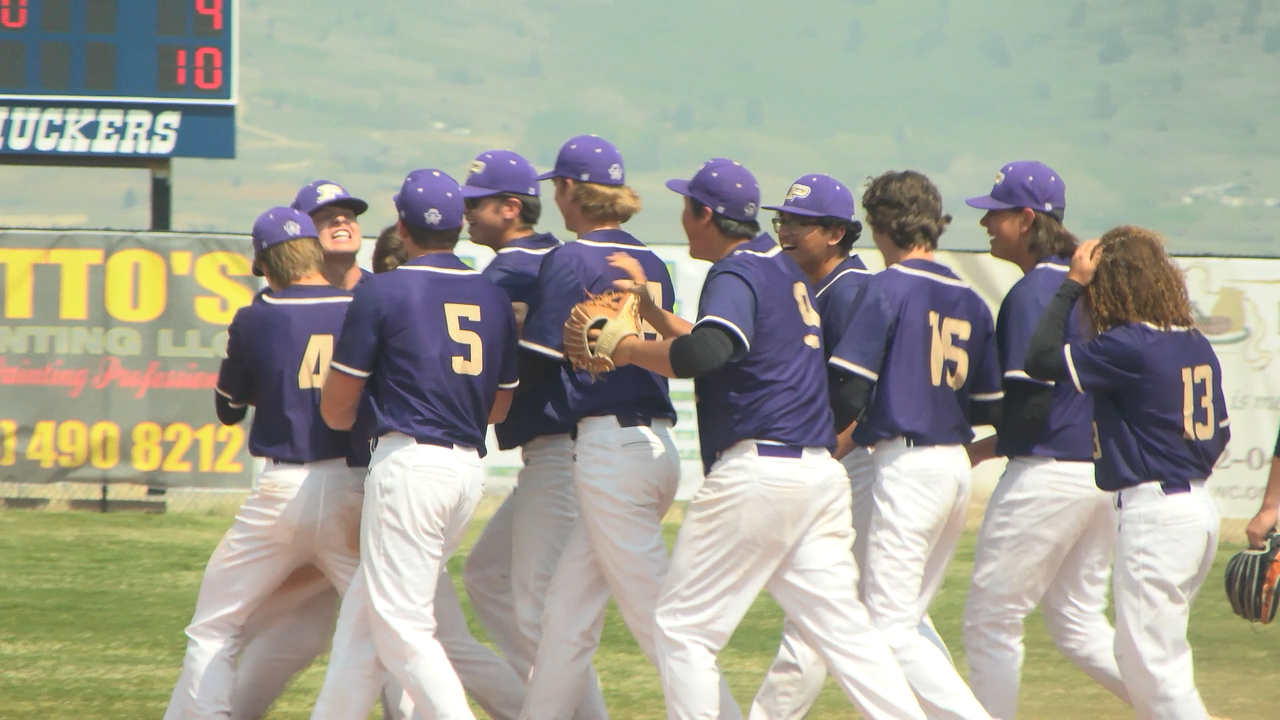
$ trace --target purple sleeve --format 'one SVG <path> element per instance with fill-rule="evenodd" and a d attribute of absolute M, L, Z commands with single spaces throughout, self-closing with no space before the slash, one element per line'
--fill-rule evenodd
<path fill-rule="evenodd" d="M 997 351 L 992 320 L 984 305 L 982 316 L 976 323 L 985 330 L 981 343 L 976 350 L 980 353 L 978 360 L 970 397 L 971 402 L 989 402 L 1001 400 L 1003 396 L 1002 374 Z"/>
<path fill-rule="evenodd" d="M 848 327 L 844 332 L 839 343 L 833 350 L 828 364 L 842 371 L 859 375 L 874 383 L 878 381 L 888 342 L 895 328 L 896 322 L 887 298 L 881 287 L 874 281 L 868 281 L 864 298 Z"/>
<path fill-rule="evenodd" d="M 1140 376 L 1142 365 L 1141 349 L 1131 341 L 1131 333 L 1123 326 L 1110 330 L 1086 342 L 1072 342 L 1063 347 L 1069 375 L 1076 389 L 1081 393 L 1114 390 L 1136 383 Z"/>
<path fill-rule="evenodd" d="M 514 314 L 508 307 L 504 344 L 499 379 L 499 389 L 513 389 L 519 385 L 518 364 L 519 349 L 517 327 Z"/>
<path fill-rule="evenodd" d="M 384 314 L 374 281 L 359 285 L 348 308 L 332 359 L 330 368 L 358 378 L 368 378 L 372 372 L 380 349 L 380 331 Z"/>
<path fill-rule="evenodd" d="M 215 391 L 225 398 L 231 406 L 237 408 L 255 404 L 252 377 L 249 371 L 250 363 L 243 333 L 244 315 L 238 312 L 228 329 L 227 357 L 222 361 Z"/>
<path fill-rule="evenodd" d="M 751 343 L 754 338 L 754 324 L 756 312 L 756 297 L 748 283 L 736 274 L 722 272 L 709 279 L 702 289 L 698 319 L 694 327 L 712 324 L 729 330 L 735 341 L 735 351 L 729 362 L 739 362 L 751 350 Z"/>
<path fill-rule="evenodd" d="M 1047 307 L 1049 298 L 1042 299 L 1030 284 L 1016 285 L 1001 305 L 996 338 L 1000 368 L 1005 379 L 1014 379 L 1048 386 L 1052 383 L 1031 378 L 1025 370 L 1026 355 L 1034 332 Z"/>
<path fill-rule="evenodd" d="M 526 349 L 557 360 L 563 360 L 563 326 L 573 306 L 585 299 L 585 282 L 576 271 L 570 258 L 559 249 L 549 254 L 542 264 L 523 328 L 523 334 L 520 345 Z"/>

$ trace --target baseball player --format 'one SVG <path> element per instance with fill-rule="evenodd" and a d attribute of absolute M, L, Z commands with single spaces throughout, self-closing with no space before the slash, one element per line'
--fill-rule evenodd
<path fill-rule="evenodd" d="M 345 465 L 349 434 L 327 428 L 319 416 L 319 392 L 327 374 L 334 341 L 352 296 L 344 290 L 331 287 L 322 274 L 323 255 L 311 218 L 295 209 L 278 207 L 261 214 L 252 230 L 255 274 L 264 274 L 273 292 L 237 312 L 230 327 L 227 354 L 220 371 L 216 397 L 218 418 L 226 425 L 242 421 L 248 404 L 256 407 L 249 443 L 250 453 L 267 459 L 256 485 L 207 566 L 193 619 L 186 631 L 189 641 L 183 670 L 165 718 L 227 717 L 231 712 L 237 661 L 247 623 L 257 608 L 298 568 L 314 563 L 333 586 L 345 591 L 355 570 L 360 494 L 359 476 Z"/>
<path fill-rule="evenodd" d="M 356 265 L 356 258 L 362 244 L 361 230 L 357 218 L 367 210 L 368 203 L 351 195 L 342 186 L 324 179 L 314 181 L 299 190 L 291 206 L 308 214 L 315 224 L 325 255 L 324 276 L 334 286 L 352 291 L 365 278 L 372 274 Z"/>
<path fill-rule="evenodd" d="M 590 661 L 598 640 L 611 593 L 623 618 L 647 657 L 657 664 L 653 638 L 653 608 L 670 562 L 660 524 L 679 487 L 679 457 L 670 431 L 675 418 L 665 377 L 637 367 L 625 368 L 593 381 L 587 373 L 574 373 L 565 365 L 563 351 L 564 325 L 574 305 L 591 293 L 607 291 L 626 274 L 609 264 L 608 256 L 621 252 L 635 259 L 643 268 L 657 302 L 670 311 L 675 295 L 665 262 L 620 226 L 641 210 L 640 198 L 626 183 L 622 156 L 612 144 L 596 136 L 577 136 L 562 145 L 553 170 L 539 177 L 555 181 L 555 200 L 568 228 L 578 239 L 548 253 L 542 263 L 523 330 L 522 376 L 526 382 L 561 382 L 564 394 L 551 406 L 574 436 L 573 482 L 581 506 L 545 595 L 542 631 L 521 717 L 530 720 L 561 720 L 571 716 L 591 681 Z M 741 717 L 735 705 L 726 717 Z M 731 700 L 726 684 L 721 691 Z"/>
<path fill-rule="evenodd" d="M 1105 615 L 1116 519 L 1111 497 L 1094 483 L 1091 402 L 1068 383 L 1046 383 L 1031 379 L 1024 368 L 1026 350 L 1038 321 L 1064 279 L 1077 242 L 1062 224 L 1065 207 L 1065 185 L 1059 174 L 1040 162 L 1020 161 L 1003 166 L 989 195 L 967 199 L 968 205 L 987 211 L 981 222 L 991 239 L 991 255 L 1018 265 L 1024 274 L 1002 301 L 996 327 L 997 349 L 1004 380 L 1003 420 L 994 454 L 1010 458 L 1006 469 L 989 502 L 977 541 L 972 583 L 965 607 L 963 629 L 972 691 L 993 717 L 1010 720 L 1016 717 L 1023 651 L 1023 620 L 1039 603 L 1050 636 L 1064 656 L 1122 700 L 1128 697 L 1113 654 L 1115 633 Z M 1072 341 L 1084 339 L 1078 317 L 1068 326 Z"/>
<path fill-rule="evenodd" d="M 840 343 L 861 299 L 862 284 L 871 274 L 858 256 L 849 254 L 862 232 L 862 223 L 855 219 L 855 201 L 848 187 L 831 177 L 819 174 L 800 177 L 791 185 L 782 205 L 764 207 L 779 213 L 772 222 L 783 251 L 795 261 L 815 289 L 814 303 L 822 322 L 824 357 L 828 359 L 832 349 Z M 776 720 L 805 717 L 820 694 L 827 674 L 821 655 L 806 644 L 798 626 L 787 620 L 779 652 L 753 702 L 749 717 L 753 720 Z M 851 488 L 855 562 L 860 569 L 865 564 L 866 538 L 871 516 L 874 466 L 869 449 L 851 446 L 852 425 L 837 438 L 836 456 L 849 474 Z M 945 646 L 927 615 L 919 630 L 945 651 Z"/>
<path fill-rule="evenodd" d="M 458 183 L 442 171 L 430 169 L 410 172 L 395 200 L 409 262 L 392 272 L 376 275 L 360 287 L 337 345 L 321 408 L 330 427 L 351 427 L 363 392 L 367 391 L 373 412 L 376 442 L 366 482 L 360 541 L 360 569 L 340 611 L 330 666 L 312 717 L 362 717 L 373 703 L 377 685 L 367 681 L 384 667 L 406 690 L 419 714 L 439 718 L 472 718 L 462 686 L 437 637 L 436 594 L 447 580 L 440 570 L 463 536 L 482 492 L 485 424 L 504 418 L 516 383 L 515 319 L 505 294 L 452 254 L 462 226 L 463 202 Z"/>
<path fill-rule="evenodd" d="M 844 469 L 828 452 L 836 442 L 823 358 L 820 322 L 804 275 L 756 221 L 760 190 L 750 171 L 729 159 L 712 159 L 689 180 L 669 180 L 668 187 L 686 198 L 682 219 L 692 258 L 713 262 L 704 284 L 695 325 L 642 299 L 642 316 L 664 337 L 660 340 L 622 339 L 613 357 L 618 366 L 634 364 L 667 376 L 694 378 L 705 481 L 689 505 L 655 612 L 659 666 L 669 718 L 710 718 L 722 713 L 716 658 L 762 588 L 767 587 L 807 642 L 817 649 L 852 702 L 869 718 L 924 718 L 920 707 L 856 592 L 858 571 L 849 550 L 852 540 L 849 484 Z M 628 258 L 616 258 L 643 297 L 646 280 L 640 267 Z M 853 216 L 850 208 L 835 208 L 845 231 Z M 837 195 L 842 186 L 828 179 L 820 187 Z"/>
<path fill-rule="evenodd" d="M 855 445 L 874 448 L 876 475 L 866 557 L 864 591 L 867 606 L 925 709 L 932 717 L 985 718 L 989 716 L 937 645 L 919 631 L 920 623 L 940 586 L 964 525 L 971 484 L 970 462 L 963 446 L 974 438 L 971 426 L 997 422 L 1002 395 L 991 312 L 977 294 L 933 256 L 939 238 L 949 222 L 936 187 L 920 172 L 888 172 L 870 181 L 862 199 L 867 221 L 888 269 L 866 280 L 866 293 L 840 344 L 833 349 L 829 364 L 841 372 L 832 376 L 833 393 L 847 394 L 861 412 L 836 418 L 839 429 L 858 421 L 851 437 Z"/>
<path fill-rule="evenodd" d="M 494 428 L 500 449 L 521 448 L 523 464 L 514 491 L 491 518 L 470 553 L 465 567 L 465 585 L 479 616 L 522 677 L 529 677 L 540 638 L 546 590 L 578 513 L 578 500 L 573 485 L 573 442 L 569 434 L 572 426 L 548 410 L 549 405 L 563 403 L 563 382 L 548 382 L 523 388 L 516 392 L 507 419 Z M 494 250 L 496 255 L 482 273 L 510 296 L 519 327 L 524 323 L 543 259 L 561 243 L 551 234 L 534 231 L 541 214 L 538 173 L 526 159 L 509 150 L 493 150 L 478 155 L 462 188 L 471 240 Z M 586 696 L 575 717 L 607 718 L 604 702 L 592 669 Z"/>
<path fill-rule="evenodd" d="M 371 263 L 372 269 L 375 274 L 395 269 L 407 261 L 407 254 L 400 238 L 397 224 L 392 224 L 383 229 L 376 241 L 372 254 Z"/>
<path fill-rule="evenodd" d="M 1274 530 L 1277 522 L 1277 515 L 1280 510 L 1280 437 L 1278 437 L 1272 459 L 1269 475 L 1260 510 L 1248 524 L 1246 528 L 1246 535 L 1251 548 L 1265 548 L 1267 539 Z"/>
<path fill-rule="evenodd" d="M 1204 485 L 1230 436 L 1219 363 L 1209 341 L 1195 328 L 1182 271 L 1165 253 L 1161 236 L 1143 228 L 1123 225 L 1081 245 L 1072 258 L 1069 272 L 1038 323 L 1027 349 L 1025 371 L 1033 378 L 1067 385 L 1092 397 L 1095 434 L 1093 451 L 1097 486 L 1114 494 L 1119 519 L 1112 590 L 1116 611 L 1115 654 L 1128 696 L 1140 718 L 1208 718 L 1195 684 L 1191 649 L 1185 637 L 1191 604 L 1210 569 L 1216 550 L 1220 516 Z M 1080 296 L 1092 332 L 1090 339 L 1074 338 L 1068 328 L 1072 307 Z"/>

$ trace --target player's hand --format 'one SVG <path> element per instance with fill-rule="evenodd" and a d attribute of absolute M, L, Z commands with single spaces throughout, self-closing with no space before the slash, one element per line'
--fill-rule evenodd
<path fill-rule="evenodd" d="M 1263 507 L 1247 525 L 1246 534 L 1250 547 L 1255 549 L 1264 547 L 1267 539 L 1275 529 L 1279 509 L 1275 507 Z"/>
<path fill-rule="evenodd" d="M 654 304 L 648 290 L 647 277 L 641 264 L 632 256 L 623 252 L 614 252 L 607 258 L 610 265 L 623 271 L 627 274 L 627 278 L 614 281 L 613 285 L 618 290 L 637 294 L 641 301 L 641 309 L 642 315 L 645 308 Z"/>
<path fill-rule="evenodd" d="M 1072 258 L 1068 278 L 1084 286 L 1089 285 L 1094 276 L 1102 254 L 1099 239 L 1091 239 L 1080 245 L 1075 252 Z"/>

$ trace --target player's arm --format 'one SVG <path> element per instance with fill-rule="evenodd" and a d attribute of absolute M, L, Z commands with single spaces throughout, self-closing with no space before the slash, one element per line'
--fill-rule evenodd
<path fill-rule="evenodd" d="M 1071 310 L 1087 285 L 1092 281 L 1101 253 L 1096 239 L 1082 243 L 1073 256 L 1069 273 L 1050 303 L 1037 326 L 1026 353 L 1025 370 L 1033 379 L 1056 382 L 1069 379 L 1071 372 L 1067 362 L 1069 347 L 1064 351 Z"/>
<path fill-rule="evenodd" d="M 502 346 L 501 360 L 499 364 L 499 384 L 488 418 L 489 425 L 503 422 L 506 418 L 512 403 L 514 394 L 520 383 L 520 352 L 518 343 L 519 331 L 519 321 L 515 315 L 514 310 L 507 320 L 506 341 Z"/>
<path fill-rule="evenodd" d="M 630 279 L 614 281 L 614 285 L 619 290 L 635 292 L 639 298 L 639 314 L 662 338 L 670 338 L 690 334 L 694 324 L 664 309 L 654 301 L 648 290 L 647 277 L 639 261 L 627 253 L 618 252 L 610 255 L 608 259 L 610 265 L 627 273 Z"/>
<path fill-rule="evenodd" d="M 337 430 L 350 430 L 355 421 L 360 400 L 380 349 L 380 335 L 383 313 L 382 302 L 375 283 L 366 283 L 358 289 L 348 308 L 321 393 L 320 404 L 321 417 L 330 428 Z"/>
<path fill-rule="evenodd" d="M 703 291 L 704 303 L 698 323 L 687 332 L 673 326 L 667 329 L 676 336 L 667 335 L 661 340 L 644 340 L 636 336 L 624 338 L 611 356 L 617 365 L 633 364 L 669 378 L 697 378 L 713 372 L 727 364 L 741 359 L 749 351 L 756 308 L 755 296 L 745 281 L 733 274 L 722 273 L 710 279 Z"/>
<path fill-rule="evenodd" d="M 241 323 L 235 321 L 241 317 L 239 313 L 228 328 L 227 357 L 222 361 L 215 390 L 215 412 L 218 419 L 223 425 L 233 425 L 242 421 L 247 414 L 248 405 L 252 404 L 253 384 L 246 349 L 242 335 Z"/>
<path fill-rule="evenodd" d="M 503 422 L 506 418 L 511 406 L 514 393 L 513 389 L 501 389 L 496 392 L 495 400 L 490 412 L 488 420 L 488 424 L 497 424 Z"/>
<path fill-rule="evenodd" d="M 1250 546 L 1254 548 L 1262 548 L 1277 523 L 1277 517 L 1280 512 L 1280 437 L 1278 437 L 1270 467 L 1270 473 L 1260 509 L 1247 526 L 1246 533 Z"/>

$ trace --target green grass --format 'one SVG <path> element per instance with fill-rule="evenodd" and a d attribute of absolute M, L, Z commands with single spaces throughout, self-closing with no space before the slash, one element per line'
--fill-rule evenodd
<path fill-rule="evenodd" d="M 153 718 L 161 715 L 181 663 L 184 644 L 182 631 L 192 609 L 203 566 L 230 519 L 224 517 L 112 515 L 0 511 L 0 718 Z M 1212 713 L 1237 720 L 1275 717 L 1280 700 L 1280 647 L 1273 629 L 1255 629 L 1232 615 L 1220 588 L 1222 564 L 1237 548 L 1222 546 L 1216 567 L 1194 609 L 1191 631 L 1200 688 Z M 1022 718 L 1125 717 L 1126 709 L 1063 660 L 1051 647 L 1038 616 L 1028 621 L 1027 656 L 1022 697 Z M 611 609 L 596 662 L 611 710 L 616 718 L 661 718 L 664 712 L 656 673 L 643 657 L 616 613 Z M 777 647 L 781 614 L 771 599 L 762 595 L 720 658 L 739 703 L 748 705 Z M 972 559 L 973 535 L 967 535 L 932 614 L 963 668 L 959 620 Z M 324 673 L 319 662 L 295 680 L 270 717 L 306 718 Z M 830 681 L 813 716 L 821 719 L 857 716 Z M 466 553 L 481 528 L 477 522 L 460 554 Z M 450 561 L 457 579 L 461 556 Z M 473 619 L 472 631 L 483 633 Z"/>

